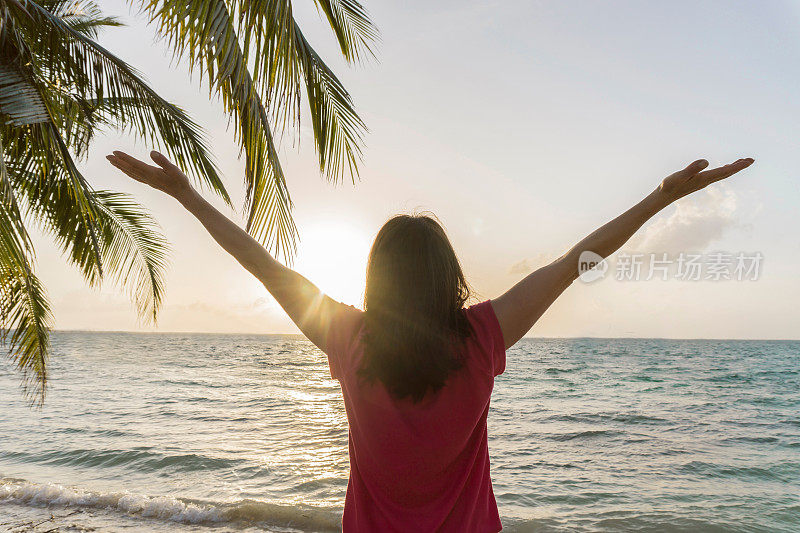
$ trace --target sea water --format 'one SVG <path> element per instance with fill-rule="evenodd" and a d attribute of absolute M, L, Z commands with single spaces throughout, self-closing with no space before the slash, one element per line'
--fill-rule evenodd
<path fill-rule="evenodd" d="M 48 391 L 43 409 L 30 409 L 20 393 L 18 376 L 8 362 L 0 363 L 0 530 L 29 531 L 221 531 L 326 531 L 338 529 L 348 477 L 347 420 L 338 383 L 330 378 L 325 357 L 309 341 L 293 336 L 55 332 Z M 800 532 L 800 341 L 737 341 L 636 339 L 525 339 L 508 351 L 507 371 L 496 380 L 488 422 L 492 480 L 504 528 L 509 531 Z"/>

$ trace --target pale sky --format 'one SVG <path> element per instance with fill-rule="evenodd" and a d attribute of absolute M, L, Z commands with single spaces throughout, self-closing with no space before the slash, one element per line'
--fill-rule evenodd
<path fill-rule="evenodd" d="M 332 186 L 320 176 L 307 122 L 301 130 L 299 147 L 287 134 L 281 154 L 302 239 L 296 267 L 332 296 L 356 306 L 362 300 L 365 260 L 373 235 L 390 215 L 421 209 L 435 212 L 446 228 L 480 299 L 496 297 L 534 268 L 555 257 L 650 192 L 663 177 L 702 156 L 715 165 L 750 156 L 756 165 L 730 180 L 664 211 L 623 249 L 635 253 L 717 252 L 763 254 L 757 281 L 616 280 L 613 263 L 605 279 L 589 284 L 577 281 L 528 334 L 534 336 L 666 337 L 677 338 L 800 338 L 800 243 L 797 226 L 800 198 L 798 134 L 800 129 L 800 1 L 706 2 L 471 1 L 399 2 L 364 0 L 382 34 L 377 62 L 349 69 L 340 58 L 332 36 L 309 0 L 296 0 L 294 7 L 305 33 L 345 83 L 369 129 L 359 183 Z M 130 192 L 153 212 L 173 246 L 165 302 L 157 328 L 140 325 L 131 302 L 111 284 L 91 290 L 46 237 L 38 237 L 38 273 L 48 288 L 59 329 L 277 333 L 298 332 L 262 286 L 225 254 L 176 202 L 125 178 L 102 157 L 115 148 L 143 157 L 150 148 L 113 132 L 99 137 L 82 169 L 93 186 Z M 142 71 L 162 96 L 186 108 L 205 129 L 230 191 L 241 207 L 243 169 L 223 112 L 182 63 L 174 63 L 143 18 L 118 0 L 101 0 L 105 14 L 118 16 L 130 26 L 106 31 L 100 39 L 105 46 Z"/>

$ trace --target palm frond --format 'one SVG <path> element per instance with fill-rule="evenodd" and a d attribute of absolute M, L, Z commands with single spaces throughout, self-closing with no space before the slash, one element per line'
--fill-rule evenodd
<path fill-rule="evenodd" d="M 290 0 L 237 0 L 233 7 L 226 1 L 147 0 L 143 7 L 178 57 L 185 57 L 193 69 L 206 76 L 213 93 L 220 96 L 227 112 L 234 120 L 239 141 L 246 158 L 246 176 L 248 208 L 248 230 L 270 246 L 293 250 L 296 231 L 291 216 L 291 202 L 275 146 L 271 126 L 283 129 L 300 124 L 299 104 L 304 86 L 308 98 L 315 143 L 319 157 L 320 171 L 332 181 L 340 181 L 348 174 L 356 180 L 366 126 L 355 111 L 349 93 L 304 37 L 295 21 Z M 354 60 L 367 50 L 377 34 L 362 6 L 350 0 L 319 1 L 318 6 L 328 16 L 348 60 Z"/>
<path fill-rule="evenodd" d="M 38 150 L 39 157 L 30 161 L 38 160 L 45 175 L 53 175 L 47 170 L 56 169 L 64 179 L 63 183 L 67 185 L 67 194 L 63 199 L 80 218 L 82 227 L 86 232 L 91 245 L 86 251 L 82 265 L 87 276 L 87 280 L 91 283 L 102 278 L 103 272 L 101 251 L 98 239 L 98 229 L 96 224 L 97 212 L 91 200 L 91 187 L 77 167 L 69 151 L 68 147 L 56 125 L 50 122 L 28 126 L 29 132 L 26 139 L 33 150 Z M 45 157 L 52 159 L 45 161 Z"/>
<path fill-rule="evenodd" d="M 22 263 L 12 260 L 14 252 L 9 250 L 9 246 L 13 246 L 3 234 L 0 238 L 0 326 L 3 330 L 2 342 L 8 349 L 8 355 L 21 373 L 24 391 L 32 401 L 43 402 L 47 383 L 47 367 L 46 362 L 49 351 L 49 331 L 52 324 L 52 315 L 47 297 L 40 280 L 33 274 L 30 264 L 26 261 Z"/>
<path fill-rule="evenodd" d="M 339 182 L 347 173 L 356 180 L 366 126 L 355 110 L 349 93 L 306 39 L 292 15 L 291 4 L 288 0 L 239 0 L 241 13 L 239 31 L 245 32 L 254 44 L 252 52 L 255 56 L 268 58 L 255 66 L 256 80 L 265 80 L 269 86 L 262 91 L 270 96 L 268 105 L 282 104 L 281 94 L 288 94 L 292 99 L 301 93 L 300 85 L 304 85 L 308 100 L 315 142 L 320 162 L 320 171 L 334 182 Z M 351 57 L 358 52 L 358 45 L 351 43 L 350 51 Z"/>
<path fill-rule="evenodd" d="M 15 190 L 19 192 L 27 206 L 26 215 L 36 221 L 44 232 L 50 234 L 72 263 L 78 267 L 91 285 L 98 285 L 104 278 L 103 273 L 128 291 L 141 318 L 147 321 L 155 321 L 163 296 L 168 245 L 154 220 L 143 208 L 127 195 L 106 191 L 89 189 L 86 193 L 87 202 L 91 205 L 93 214 L 91 225 L 98 237 L 95 241 L 80 206 L 74 202 L 71 191 L 72 183 L 61 166 L 53 165 L 46 167 L 37 163 L 28 163 L 21 157 L 9 163 L 9 177 Z M 100 262 L 96 260 L 95 243 L 98 247 Z"/>
<path fill-rule="evenodd" d="M 245 66 L 252 65 L 253 79 L 276 125 L 283 130 L 293 127 L 299 127 L 300 121 L 301 87 L 302 73 L 295 59 L 294 19 L 291 0 L 237 0 L 236 9 L 238 14 L 237 33 L 244 36 L 244 44 Z"/>
<path fill-rule="evenodd" d="M 24 120 L 19 117 L 2 127 L 2 136 L 5 140 L 2 157 L 14 161 L 24 161 L 26 165 L 38 165 L 41 174 L 50 174 L 50 169 L 57 168 L 61 170 L 61 175 L 67 178 L 67 197 L 82 220 L 91 244 L 82 256 L 80 264 L 89 280 L 102 276 L 102 264 L 94 221 L 95 214 L 91 204 L 87 199 L 87 194 L 91 188 L 76 167 L 68 148 L 57 127 L 57 120 L 60 116 L 53 113 L 38 87 L 33 82 L 33 77 L 21 65 L 2 59 L 0 66 L 9 78 L 17 80 L 16 85 L 24 88 L 25 99 L 40 107 L 45 120 L 38 117 L 34 120 Z M 4 160 L 3 171 L 6 182 L 9 178 Z M 8 206 L 16 207 L 15 203 Z"/>
<path fill-rule="evenodd" d="M 165 273 L 167 264 L 168 244 L 154 219 L 136 202 L 130 196 L 120 193 L 100 190 L 92 192 L 98 206 L 98 222 L 102 230 L 102 244 L 104 265 L 118 283 L 127 289 L 142 319 L 155 323 L 165 290 Z"/>
<path fill-rule="evenodd" d="M 26 79 L 20 71 L 5 61 L 0 61 L 0 114 L 6 123 L 17 126 L 49 121 L 49 117 L 43 101 L 35 87 L 30 81 Z"/>
<path fill-rule="evenodd" d="M 61 19 L 74 30 L 92 38 L 96 38 L 100 30 L 106 27 L 115 27 L 124 25 L 115 17 L 104 16 L 98 5 L 93 0 L 40 0 L 39 4 L 45 9 Z"/>
<path fill-rule="evenodd" d="M 247 67 L 246 49 L 241 47 L 227 7 L 223 0 L 210 0 L 206 2 L 187 2 L 171 0 L 157 0 L 148 4 L 146 8 L 152 19 L 159 22 L 158 31 L 170 44 L 179 56 L 186 57 L 192 67 L 208 74 L 210 87 L 221 99 L 226 111 L 233 119 L 237 139 L 245 156 L 246 197 L 248 204 L 247 229 L 276 253 L 290 259 L 296 247 L 296 227 L 291 216 L 291 202 L 270 126 L 270 117 L 263 103 L 258 88 Z"/>
<path fill-rule="evenodd" d="M 155 221 L 143 208 L 127 195 L 110 191 L 92 190 L 87 195 L 96 215 L 94 222 L 99 235 L 100 254 L 105 273 L 129 293 L 141 318 L 146 321 L 155 321 L 164 293 L 168 246 Z M 93 243 L 83 218 L 70 200 L 68 178 L 54 174 L 39 176 L 11 163 L 9 172 L 14 186 L 22 195 L 28 207 L 27 215 L 35 220 L 45 232 L 53 236 L 59 246 L 74 264 L 79 267 L 92 285 L 102 280 L 93 260 Z"/>
<path fill-rule="evenodd" d="M 53 319 L 43 287 L 33 272 L 29 260 L 32 253 L 32 248 L 13 194 L 10 177 L 5 162 L 3 145 L 0 141 L 0 195 L 2 199 L 0 203 L 0 326 L 2 342 L 8 349 L 8 354 L 22 374 L 24 390 L 31 400 L 43 402 L 47 377 L 46 358 L 49 351 L 49 329 Z"/>
<path fill-rule="evenodd" d="M 141 77 L 136 70 L 91 39 L 33 1 L 26 0 L 24 6 L 16 0 L 5 0 L 19 15 L 14 19 L 20 32 L 28 32 L 31 36 L 26 41 L 29 49 L 19 51 L 35 73 L 37 79 L 45 81 L 54 87 L 65 86 L 77 97 L 85 101 L 102 101 L 108 113 L 115 117 L 115 123 L 126 129 L 134 131 L 147 142 L 163 150 L 180 166 L 184 168 L 202 185 L 207 185 L 229 204 L 230 200 L 199 128 L 183 110 L 160 97 Z"/>
<path fill-rule="evenodd" d="M 32 252 L 33 246 L 24 224 L 23 216 L 16 195 L 14 185 L 5 162 L 6 152 L 5 146 L 0 135 L 0 201 L 3 205 L 3 213 L 6 218 L 4 222 L 3 230 L 9 233 L 9 238 L 20 244 L 20 249 L 22 252 Z M 25 253 L 16 258 L 20 261 L 25 258 Z"/>
<path fill-rule="evenodd" d="M 335 34 L 343 55 L 348 62 L 356 62 L 361 60 L 365 54 L 374 57 L 372 46 L 378 38 L 378 33 L 363 5 L 355 0 L 314 0 L 318 8 L 325 15 Z"/>
<path fill-rule="evenodd" d="M 346 168 L 354 181 L 358 174 L 357 166 L 362 156 L 361 147 L 366 126 L 355 110 L 350 97 L 343 85 L 310 45 L 296 25 L 295 29 L 297 56 L 305 76 L 306 95 L 310 106 L 314 137 L 319 158 L 320 171 L 327 175 L 330 180 L 336 182 L 344 178 Z"/>
<path fill-rule="evenodd" d="M 56 115 L 57 126 L 70 150 L 77 160 L 88 158 L 89 148 L 96 133 L 105 127 L 114 127 L 115 118 L 102 110 L 102 105 L 92 100 L 86 100 L 78 96 L 52 88 L 47 94 L 51 107 L 59 109 Z"/>
<path fill-rule="evenodd" d="M 277 117 L 289 116 L 280 110 L 284 105 L 283 95 L 288 95 L 290 102 L 299 99 L 301 83 L 306 89 L 315 142 L 320 162 L 320 171 L 334 182 L 341 181 L 347 173 L 356 180 L 366 126 L 355 110 L 349 93 L 306 39 L 292 15 L 291 4 L 288 0 L 238 0 L 240 13 L 239 32 L 246 35 L 246 42 L 253 41 L 252 53 L 256 58 L 254 69 L 256 81 L 268 84 L 261 92 L 268 95 L 268 106 L 278 105 Z M 345 58 L 356 59 L 365 49 L 359 42 L 370 43 L 377 35 L 364 10 L 353 2 L 335 0 L 331 2 L 321 2 L 317 5 L 339 22 L 333 25 L 334 32 L 346 42 Z M 353 26 L 348 30 L 344 25 L 346 19 Z"/>
<path fill-rule="evenodd" d="M 25 208 L 25 215 L 38 224 L 41 229 L 52 236 L 69 261 L 77 267 L 90 285 L 98 284 L 102 278 L 102 251 L 99 240 L 91 237 L 92 232 L 103 235 L 97 224 L 97 208 L 93 210 L 95 215 L 91 220 L 91 228 L 87 226 L 87 218 L 80 202 L 76 202 L 72 183 L 64 168 L 45 159 L 46 154 L 26 152 L 14 150 L 16 157 L 10 156 L 7 164 L 9 177 Z M 85 194 L 88 202 L 93 203 L 93 191 L 89 190 Z"/>

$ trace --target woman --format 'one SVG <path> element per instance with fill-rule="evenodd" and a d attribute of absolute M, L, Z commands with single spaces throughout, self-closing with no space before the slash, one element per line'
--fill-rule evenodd
<path fill-rule="evenodd" d="M 388 221 L 378 233 L 369 256 L 364 312 L 331 300 L 299 274 L 276 261 L 258 242 L 204 200 L 190 185 L 186 176 L 160 153 L 151 152 L 155 167 L 116 151 L 107 159 L 130 177 L 172 195 L 201 222 L 216 241 L 264 284 L 303 333 L 327 355 L 331 374 L 341 384 L 349 425 L 350 476 L 343 515 L 344 531 L 455 532 L 501 530 L 501 525 L 490 479 L 486 421 L 494 378 L 505 370 L 505 351 L 525 334 L 553 302 L 579 275 L 579 258 L 585 250 L 606 257 L 621 247 L 647 220 L 674 201 L 748 167 L 754 160 L 746 158 L 713 170 L 704 170 L 709 163 L 701 159 L 664 179 L 660 186 L 635 206 L 582 240 L 562 257 L 532 273 L 500 297 L 463 309 L 470 292 L 455 254 L 442 228 L 431 217 L 399 216 Z"/>

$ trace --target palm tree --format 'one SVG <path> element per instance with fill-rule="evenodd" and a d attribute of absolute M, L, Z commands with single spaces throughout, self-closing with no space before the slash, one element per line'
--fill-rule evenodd
<path fill-rule="evenodd" d="M 0 0 L 0 327 L 12 361 L 21 372 L 24 391 L 33 403 L 43 403 L 46 387 L 50 327 L 53 319 L 44 288 L 34 273 L 34 252 L 27 226 L 31 223 L 54 238 L 69 262 L 77 266 L 91 286 L 110 279 L 129 292 L 142 319 L 155 321 L 164 293 L 164 272 L 168 245 L 151 216 L 127 195 L 93 188 L 74 163 L 84 157 L 97 130 L 112 126 L 132 133 L 164 151 L 204 186 L 231 203 L 201 130 L 182 109 L 160 97 L 133 68 L 97 43 L 99 30 L 120 24 L 116 19 L 104 16 L 92 0 Z M 303 93 L 308 103 L 320 171 L 334 183 L 349 175 L 355 181 L 366 127 L 355 111 L 347 90 L 308 42 L 293 17 L 291 0 L 131 0 L 148 18 L 178 58 L 184 58 L 222 102 L 245 160 L 247 230 L 276 253 L 290 259 L 295 250 L 297 233 L 291 214 L 292 204 L 278 157 L 272 130 L 298 129 Z M 377 34 L 363 6 L 354 0 L 313 0 L 331 27 L 344 57 L 352 65 L 371 55 Z"/>

